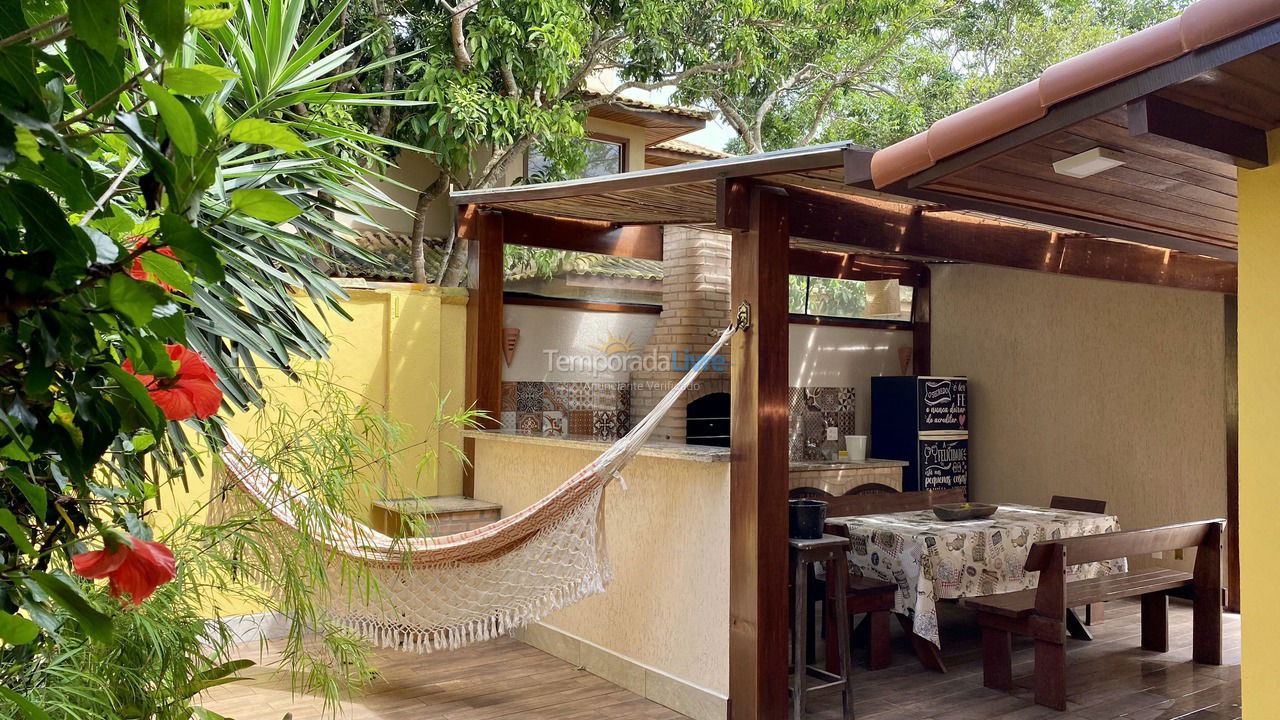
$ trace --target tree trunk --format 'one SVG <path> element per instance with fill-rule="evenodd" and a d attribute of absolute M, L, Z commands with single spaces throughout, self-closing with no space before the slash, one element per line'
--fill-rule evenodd
<path fill-rule="evenodd" d="M 432 203 L 448 185 L 448 174 L 442 171 L 433 182 L 419 193 L 415 209 L 415 217 L 411 233 L 413 276 L 415 283 L 424 284 L 429 282 L 426 275 L 425 246 L 425 239 L 427 219 L 427 211 Z"/>

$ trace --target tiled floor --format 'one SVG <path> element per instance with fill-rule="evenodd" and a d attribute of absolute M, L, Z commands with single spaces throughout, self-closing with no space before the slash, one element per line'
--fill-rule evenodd
<path fill-rule="evenodd" d="M 1216 720 L 1240 719 L 1239 616 L 1227 615 L 1225 621 L 1225 664 L 1219 667 L 1201 666 L 1190 662 L 1190 606 L 1171 604 L 1170 653 L 1156 654 L 1140 650 L 1137 604 L 1124 602 L 1108 604 L 1106 622 L 1094 627 L 1094 642 L 1069 641 L 1068 712 L 1061 713 L 1035 705 L 1031 695 L 1032 650 L 1026 641 L 1015 644 L 1016 694 L 1008 695 L 982 687 L 980 641 L 970 615 L 958 607 L 946 606 L 943 613 L 944 658 L 951 671 L 944 675 L 921 670 L 896 625 L 893 667 L 875 672 L 855 670 L 857 720 Z M 504 639 L 458 651 L 419 656 L 386 651 L 379 654 L 380 677 L 368 694 L 353 701 L 341 716 L 355 720 L 489 720 L 509 718 L 586 720 L 592 718 L 681 718 L 675 713 L 517 641 Z M 318 720 L 324 716 L 318 698 L 291 695 L 286 678 L 273 677 L 269 667 L 250 670 L 250 681 L 217 688 L 206 700 L 206 707 L 238 720 L 276 720 L 291 712 L 294 720 Z M 813 701 L 811 719 L 834 720 L 840 716 L 838 696 Z"/>

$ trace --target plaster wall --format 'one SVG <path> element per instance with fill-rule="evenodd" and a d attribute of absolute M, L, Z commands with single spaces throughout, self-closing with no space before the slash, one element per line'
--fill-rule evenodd
<path fill-rule="evenodd" d="M 1047 504 L 1054 493 L 1106 500 L 1126 528 L 1134 529 L 1182 521 L 1226 516 L 1224 387 L 1225 340 L 1222 295 L 972 265 L 947 265 L 933 269 L 932 370 L 937 375 L 967 375 L 970 379 L 971 492 L 977 501 Z"/>

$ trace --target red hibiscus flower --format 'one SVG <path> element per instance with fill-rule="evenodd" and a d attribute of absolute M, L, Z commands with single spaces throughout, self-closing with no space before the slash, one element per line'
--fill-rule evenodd
<path fill-rule="evenodd" d="M 216 414 L 221 406 L 222 392 L 216 384 L 217 375 L 200 355 L 179 344 L 168 344 L 166 348 L 170 359 L 178 364 L 174 377 L 158 377 L 151 375 L 134 373 L 131 361 L 126 360 L 122 367 L 127 371 L 133 373 L 146 387 L 152 400 L 160 407 L 167 419 L 174 421 L 186 420 L 193 416 L 204 419 Z"/>
<path fill-rule="evenodd" d="M 172 286 L 162 281 L 144 269 L 141 254 L 133 260 L 129 275 L 137 280 L 154 282 L 169 292 L 176 291 Z M 136 240 L 135 250 L 140 249 L 145 249 L 148 243 L 147 238 L 143 236 L 135 236 L 128 239 Z M 161 247 L 150 251 L 166 256 L 177 261 L 176 255 L 167 247 Z"/>
<path fill-rule="evenodd" d="M 176 572 L 176 562 L 173 554 L 163 543 L 140 540 L 119 531 L 107 534 L 103 550 L 80 553 L 72 557 L 75 572 L 84 577 L 92 579 L 108 578 L 109 582 L 109 591 L 112 596 L 138 606 L 161 585 L 174 579 Z M 127 601 L 122 597 L 124 593 L 128 595 Z"/>

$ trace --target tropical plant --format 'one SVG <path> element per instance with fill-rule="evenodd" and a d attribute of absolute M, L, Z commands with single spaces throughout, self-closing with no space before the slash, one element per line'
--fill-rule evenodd
<path fill-rule="evenodd" d="M 348 40 L 373 32 L 375 38 L 359 50 L 366 61 L 407 52 L 415 53 L 411 59 L 352 76 L 343 82 L 351 89 L 370 88 L 407 93 L 406 97 L 424 103 L 405 113 L 389 107 L 366 107 L 358 121 L 427 150 L 440 172 L 422 179 L 416 202 L 417 218 L 412 231 L 416 281 L 455 284 L 461 280 L 465 251 L 451 239 L 438 277 L 427 278 L 423 253 L 430 205 L 450 189 L 473 189 L 505 184 L 515 175 L 511 169 L 533 145 L 552 164 L 535 179 L 563 178 L 587 162 L 583 123 L 590 108 L 614 102 L 625 93 L 671 89 L 688 79 L 736 68 L 744 62 L 730 38 L 739 31 L 748 2 L 728 0 L 369 0 L 349 5 L 342 21 Z M 314 11 L 318 17 L 333 8 L 333 0 L 319 0 Z"/>
<path fill-rule="evenodd" d="M 166 537 L 153 532 L 157 501 L 221 445 L 221 412 L 264 405 L 262 369 L 275 368 L 296 378 L 298 360 L 325 356 L 324 318 L 342 314 L 341 291 L 320 269 L 331 248 L 362 256 L 338 216 L 366 217 L 366 207 L 395 207 L 375 186 L 389 143 L 342 119 L 348 108 L 395 99 L 337 89 L 336 83 L 367 69 L 334 31 L 342 6 L 303 31 L 309 0 L 126 0 L 0 0 L 0 347 L 0 464 L 5 498 L 0 523 L 0 715 L 27 717 L 187 718 L 189 697 L 207 685 L 226 681 L 239 667 L 223 663 L 226 627 L 206 628 L 208 589 L 264 566 L 245 559 L 266 530 L 262 518 L 242 524 L 235 536 L 218 535 L 220 524 L 185 523 Z M 294 619 L 297 634 L 324 629 L 297 583 L 292 592 L 255 598 Z M 288 663 L 332 692 L 336 686 L 297 640 Z M 298 567 L 314 574 L 325 560 L 315 554 Z M 319 491 L 317 512 L 339 499 Z M 351 651 L 329 651 L 329 661 L 349 661 Z M 322 633 L 326 640 L 354 647 L 342 634 Z"/>

